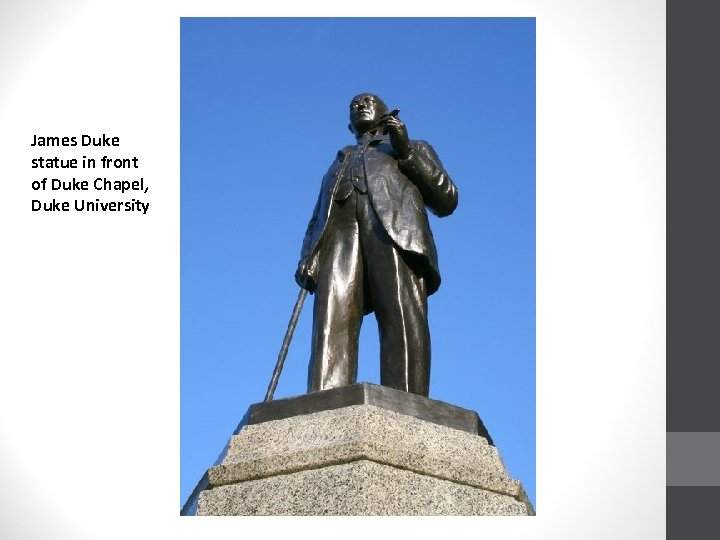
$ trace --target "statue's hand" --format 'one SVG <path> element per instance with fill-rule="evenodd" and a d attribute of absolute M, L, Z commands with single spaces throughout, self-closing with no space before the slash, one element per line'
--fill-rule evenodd
<path fill-rule="evenodd" d="M 389 136 L 391 144 L 401 159 L 405 159 L 410 155 L 411 149 L 409 137 L 405 124 L 396 116 L 391 116 L 385 123 L 385 131 Z"/>
<path fill-rule="evenodd" d="M 295 280 L 299 286 L 308 290 L 312 293 L 314 290 L 314 285 L 312 281 L 309 276 L 309 269 L 306 261 L 301 261 L 298 265 L 295 275 Z"/>

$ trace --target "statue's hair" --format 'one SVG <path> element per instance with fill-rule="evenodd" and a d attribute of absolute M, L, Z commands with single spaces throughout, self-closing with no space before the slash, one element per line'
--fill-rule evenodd
<path fill-rule="evenodd" d="M 381 99 L 378 95 L 371 92 L 365 92 L 358 94 L 352 98 L 350 103 L 361 97 L 368 96 L 372 96 L 375 100 L 377 102 L 387 111 L 388 110 L 387 106 L 382 98 Z"/>

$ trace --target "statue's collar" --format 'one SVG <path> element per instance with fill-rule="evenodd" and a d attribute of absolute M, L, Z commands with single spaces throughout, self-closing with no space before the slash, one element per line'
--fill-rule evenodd
<path fill-rule="evenodd" d="M 362 146 L 366 146 L 370 144 L 378 144 L 388 140 L 388 135 L 383 135 L 382 130 L 377 130 L 365 133 L 356 137 L 357 144 Z"/>

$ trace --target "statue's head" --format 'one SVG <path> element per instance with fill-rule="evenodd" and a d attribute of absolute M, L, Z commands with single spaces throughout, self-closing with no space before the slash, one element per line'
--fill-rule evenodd
<path fill-rule="evenodd" d="M 362 93 L 354 97 L 350 103 L 350 123 L 349 127 L 352 132 L 357 135 L 365 133 L 373 127 L 381 116 L 388 111 L 386 104 L 377 95 L 369 93 Z"/>

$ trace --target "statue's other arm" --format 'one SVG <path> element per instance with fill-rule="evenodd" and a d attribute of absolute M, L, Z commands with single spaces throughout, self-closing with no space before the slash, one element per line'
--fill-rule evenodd
<path fill-rule="evenodd" d="M 400 169 L 418 188 L 422 195 L 425 203 L 435 215 L 442 217 L 452 214 L 458 203 L 458 193 L 455 185 L 444 168 L 433 148 L 426 141 L 410 141 L 411 151 L 406 158 L 398 160 Z"/>
<path fill-rule="evenodd" d="M 427 207 L 435 214 L 440 217 L 450 215 L 456 208 L 458 201 L 457 189 L 442 165 L 437 155 L 431 146 L 426 141 L 410 141 L 406 126 L 398 116 L 391 116 L 385 122 L 385 129 L 389 136 L 391 144 L 396 152 L 400 169 L 416 186 L 420 192 Z"/>

